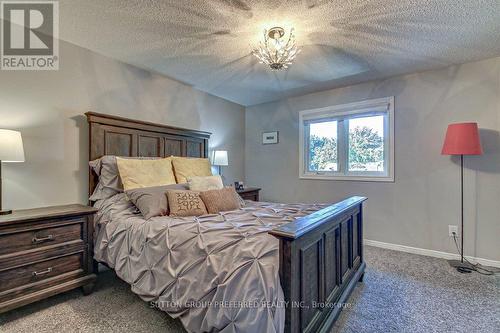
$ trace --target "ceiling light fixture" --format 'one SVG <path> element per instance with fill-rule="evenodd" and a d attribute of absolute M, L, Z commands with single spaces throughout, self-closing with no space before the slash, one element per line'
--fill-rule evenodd
<path fill-rule="evenodd" d="M 291 65 L 296 56 L 301 51 L 296 45 L 295 37 L 293 27 L 290 31 L 287 39 L 285 36 L 285 30 L 280 27 L 275 27 L 268 30 L 264 30 L 264 40 L 260 42 L 258 46 L 252 50 L 252 54 L 258 58 L 260 63 L 266 64 L 274 71 L 285 70 Z"/>

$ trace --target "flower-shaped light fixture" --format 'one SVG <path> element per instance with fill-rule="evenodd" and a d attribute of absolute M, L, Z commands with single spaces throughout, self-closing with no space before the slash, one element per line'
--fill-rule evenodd
<path fill-rule="evenodd" d="M 267 64 L 273 71 L 284 70 L 288 68 L 292 63 L 296 56 L 301 51 L 296 45 L 295 37 L 293 27 L 290 31 L 288 38 L 284 37 L 285 33 L 284 29 L 280 27 L 275 27 L 268 30 L 264 30 L 264 40 L 260 42 L 258 46 L 252 50 L 252 54 L 258 58 L 260 63 Z"/>

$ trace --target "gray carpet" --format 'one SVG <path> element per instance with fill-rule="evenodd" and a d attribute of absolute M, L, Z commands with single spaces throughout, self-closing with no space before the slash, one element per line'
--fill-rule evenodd
<path fill-rule="evenodd" d="M 444 260 L 370 247 L 366 247 L 365 256 L 368 267 L 364 283 L 359 284 L 349 300 L 348 307 L 343 311 L 334 328 L 335 332 L 483 332 L 500 332 L 500 277 L 474 274 L 461 274 L 451 269 Z M 131 292 L 129 286 L 117 278 L 112 271 L 106 271 L 100 274 L 96 291 L 89 296 L 83 296 L 79 290 L 71 291 L 31 305 L 0 315 L 0 332 L 124 332 L 183 332 L 180 322 L 159 311 L 152 309 Z"/>

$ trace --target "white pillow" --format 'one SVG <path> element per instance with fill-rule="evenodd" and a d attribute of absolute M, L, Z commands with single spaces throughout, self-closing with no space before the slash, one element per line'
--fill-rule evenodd
<path fill-rule="evenodd" d="M 202 191 L 215 190 L 224 188 L 224 186 L 220 175 L 215 175 L 213 176 L 200 176 L 190 177 L 188 180 L 189 189 L 193 191 Z"/>

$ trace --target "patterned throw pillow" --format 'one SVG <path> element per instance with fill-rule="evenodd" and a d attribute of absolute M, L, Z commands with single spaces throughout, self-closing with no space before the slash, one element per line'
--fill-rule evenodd
<path fill-rule="evenodd" d="M 167 190 L 166 195 L 168 200 L 168 204 L 170 212 L 169 216 L 177 216 L 181 217 L 190 216 L 198 216 L 202 215 L 207 214 L 207 210 L 204 203 L 200 197 L 200 193 L 195 191 L 184 190 Z"/>
<path fill-rule="evenodd" d="M 204 203 L 207 209 L 210 214 L 216 214 L 220 212 L 240 209 L 241 207 L 240 198 L 233 187 L 226 187 L 222 189 L 205 191 L 200 193 L 200 196 Z"/>

